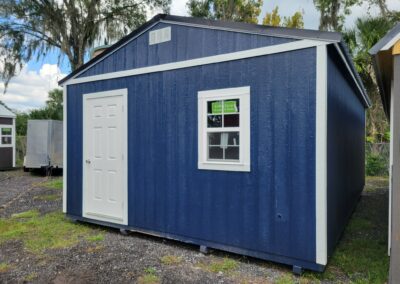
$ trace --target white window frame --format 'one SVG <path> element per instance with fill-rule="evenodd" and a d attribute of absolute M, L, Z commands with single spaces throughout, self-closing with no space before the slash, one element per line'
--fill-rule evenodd
<path fill-rule="evenodd" d="M 0 127 L 0 147 L 7 148 L 9 148 L 14 147 L 15 141 L 15 136 L 14 132 L 15 132 L 14 126 L 13 124 L 7 125 L 1 124 Z M 2 137 L 11 137 L 11 143 L 9 144 L 3 144 L 2 141 Z M 11 130 L 11 135 L 3 135 L 2 133 L 2 129 L 5 128 L 10 128 Z"/>
<path fill-rule="evenodd" d="M 209 170 L 232 171 L 250 172 L 250 90 L 250 86 L 234 88 L 220 89 L 202 91 L 198 91 L 198 169 Z M 222 131 L 238 131 L 240 139 L 239 154 L 239 161 L 220 160 L 207 160 L 208 146 L 208 133 L 213 132 L 220 132 Z M 239 99 L 240 110 L 239 115 L 239 127 L 211 128 L 207 128 L 207 102 L 219 100 L 228 100 L 230 99 Z"/>

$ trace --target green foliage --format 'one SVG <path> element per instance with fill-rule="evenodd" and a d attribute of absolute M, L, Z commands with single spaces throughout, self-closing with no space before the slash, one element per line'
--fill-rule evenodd
<path fill-rule="evenodd" d="M 261 0 L 188 0 L 187 7 L 191 16 L 212 19 L 225 20 L 229 20 L 241 22 L 256 23 L 258 22 L 258 17 L 261 12 L 263 1 Z"/>
<path fill-rule="evenodd" d="M 316 8 L 320 13 L 320 22 L 319 29 L 321 30 L 338 31 L 342 31 L 344 22 L 346 16 L 350 14 L 350 8 L 357 4 L 361 3 L 362 0 L 314 0 L 314 4 Z"/>
<path fill-rule="evenodd" d="M 366 158 L 366 175 L 370 176 L 387 175 L 388 175 L 388 171 L 386 163 L 384 158 L 380 155 L 373 153 L 369 153 Z"/>
<path fill-rule="evenodd" d="M 153 284 L 160 283 L 160 279 L 159 278 L 156 274 L 156 269 L 152 267 L 149 267 L 144 270 L 145 273 L 146 274 L 140 277 L 139 276 L 138 283 L 141 284 Z"/>
<path fill-rule="evenodd" d="M 16 132 L 18 136 L 25 136 L 27 132 L 27 122 L 29 118 L 29 114 L 27 113 L 21 112 L 17 112 L 16 117 Z"/>
<path fill-rule="evenodd" d="M 376 81 L 375 75 L 373 71 L 373 63 L 369 51 L 393 26 L 395 22 L 392 18 L 388 17 L 379 16 L 372 18 L 370 17 L 357 19 L 355 23 L 355 28 L 344 31 L 344 38 L 350 50 L 356 68 L 363 82 L 372 103 L 372 107 L 367 112 L 367 133 L 368 141 L 377 143 L 382 142 L 387 142 L 390 138 L 387 134 L 389 131 L 389 127 L 382 105 L 378 87 Z"/>
<path fill-rule="evenodd" d="M 182 258 L 174 255 L 164 255 L 160 260 L 162 264 L 169 265 L 176 265 L 181 263 L 182 262 Z"/>
<path fill-rule="evenodd" d="M 44 215 L 40 215 L 37 210 L 32 210 L 13 215 L 11 218 L 6 219 L 4 218 L 0 219 L 0 244 L 12 240 L 17 240 L 21 241 L 26 249 L 34 253 L 42 253 L 49 249 L 62 248 L 70 247 L 78 243 L 83 238 L 90 238 L 96 232 L 85 226 L 73 223 L 67 220 L 62 212 L 56 212 Z M 94 238 L 99 238 L 98 235 Z"/>
<path fill-rule="evenodd" d="M 60 89 L 54 89 L 48 92 L 48 99 L 45 106 L 41 108 L 32 110 L 28 112 L 17 112 L 16 117 L 16 131 L 18 136 L 26 136 L 27 130 L 27 123 L 29 119 L 46 119 L 59 120 L 63 120 L 63 91 Z"/>
<path fill-rule="evenodd" d="M 145 22 L 147 13 L 156 9 L 169 10 L 170 0 L 148 0 L 144 1 L 134 0 L 79 0 L 57 1 L 22 0 L 2 0 L 0 4 L 0 53 L 1 62 L 0 78 L 7 84 L 12 77 L 22 68 L 23 64 L 33 59 L 39 60 L 52 52 L 59 52 L 59 61 L 65 56 L 68 60 L 73 71 L 83 64 L 85 55 L 95 42 L 101 39 L 107 44 L 122 37 Z"/>
<path fill-rule="evenodd" d="M 283 21 L 282 22 L 282 18 L 279 14 L 279 7 L 277 6 L 272 10 L 271 14 L 267 12 L 263 20 L 263 25 L 278 26 L 282 26 L 292 28 L 304 28 L 303 12 L 299 11 L 295 12 L 292 16 L 287 17 L 283 17 Z"/>

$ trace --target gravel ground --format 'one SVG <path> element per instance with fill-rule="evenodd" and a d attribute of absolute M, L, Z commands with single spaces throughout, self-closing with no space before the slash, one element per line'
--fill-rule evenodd
<path fill-rule="evenodd" d="M 217 251 L 213 251 L 207 255 L 201 254 L 198 247 L 160 238 L 134 233 L 124 236 L 117 230 L 87 224 L 86 226 L 94 230 L 101 230 L 104 234 L 104 240 L 94 243 L 83 240 L 77 245 L 69 248 L 48 250 L 43 254 L 36 254 L 25 251 L 22 241 L 9 241 L 0 245 L 0 263 L 6 263 L 12 268 L 0 273 L 0 283 L 123 283 L 155 283 L 143 277 L 148 269 L 152 269 L 151 274 L 156 275 L 158 282 L 165 283 L 272 283 L 282 275 L 290 273 L 290 267 L 280 266 L 263 261 Z M 0 218 L 8 218 L 13 214 L 36 209 L 42 214 L 60 210 L 62 206 L 62 191 L 43 187 L 40 183 L 46 181 L 46 177 L 16 171 L 14 172 L 0 172 Z M 211 272 L 209 268 L 211 263 L 218 262 L 223 262 L 227 257 L 235 262 L 235 270 L 222 272 Z M 163 264 L 159 259 L 166 255 L 179 257 L 180 262 L 175 264 Z M 44 200 L 39 196 L 54 195 L 60 196 L 55 200 Z"/>
<path fill-rule="evenodd" d="M 292 275 L 290 267 L 218 251 L 213 251 L 207 255 L 199 254 L 199 247 L 132 232 L 126 236 L 122 235 L 118 230 L 85 224 L 88 229 L 104 234 L 104 239 L 97 242 L 90 242 L 84 239 L 74 246 L 62 249 L 52 249 L 40 254 L 31 253 L 25 249 L 22 241 L 8 241 L 0 245 L 0 283 L 71 283 L 75 284 L 84 283 L 232 283 L 308 283 L 319 282 L 314 278 L 296 277 Z M 0 172 L 0 218 L 9 218 L 13 214 L 35 209 L 42 214 L 60 211 L 62 206 L 62 190 L 43 187 L 42 183 L 48 178 L 17 171 L 11 172 Z M 227 260 L 233 262 L 234 268 L 221 271 L 211 271 L 212 264 L 223 262 Z M 179 259 L 178 263 L 167 264 L 160 259 L 164 256 L 173 256 Z M 48 200 L 41 197 L 58 195 L 56 199 Z M 7 263 L 8 269 L 1 269 L 1 263 Z M 348 282 L 345 277 L 339 281 Z"/>

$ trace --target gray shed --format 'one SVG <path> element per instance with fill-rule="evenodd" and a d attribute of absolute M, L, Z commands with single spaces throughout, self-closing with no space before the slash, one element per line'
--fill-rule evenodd
<path fill-rule="evenodd" d="M 9 169 L 15 167 L 15 119 L 16 115 L 7 108 L 4 105 L 0 104 L 0 170 Z"/>

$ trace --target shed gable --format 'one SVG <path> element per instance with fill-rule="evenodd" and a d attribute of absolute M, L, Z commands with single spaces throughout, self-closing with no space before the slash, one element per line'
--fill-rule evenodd
<path fill-rule="evenodd" d="M 80 78 L 108 73 L 133 69 L 181 61 L 229 53 L 251 49 L 296 41 L 296 39 L 253 34 L 243 32 L 188 26 L 161 22 L 157 22 L 138 36 L 129 41 L 118 49 L 101 59 L 76 77 Z M 150 37 L 150 33 L 168 27 L 171 29 L 170 40 L 161 42 L 156 44 L 149 44 Z"/>

